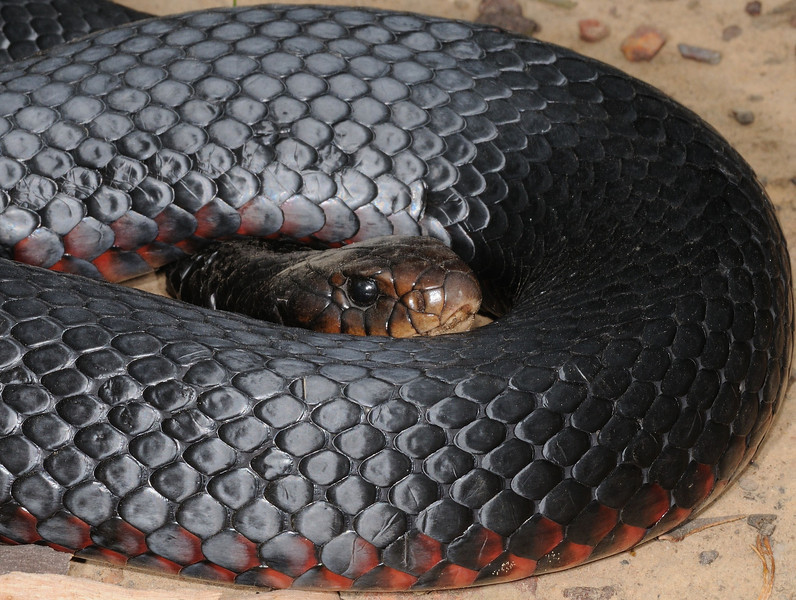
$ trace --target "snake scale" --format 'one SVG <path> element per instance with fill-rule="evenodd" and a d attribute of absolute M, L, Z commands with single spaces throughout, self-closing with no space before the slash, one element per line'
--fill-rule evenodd
<path fill-rule="evenodd" d="M 5 258 L 0 264 L 0 543 L 32 543 L 173 573 L 260 586 L 341 589 L 413 589 L 454 587 L 517 579 L 616 553 L 678 525 L 725 486 L 753 455 L 781 403 L 790 368 L 793 312 L 789 258 L 773 208 L 752 171 L 716 132 L 689 111 L 644 83 L 569 50 L 480 25 L 378 10 L 315 7 L 267 6 L 216 10 L 120 25 L 5 66 L 0 71 L 0 238 Z M 247 235 L 304 239 L 332 245 L 384 234 L 427 235 L 444 240 L 480 274 L 488 292 L 512 305 L 507 314 L 490 325 L 462 334 L 409 340 L 322 335 L 204 309 L 67 273 L 117 280 L 152 270 L 216 237 Z"/>

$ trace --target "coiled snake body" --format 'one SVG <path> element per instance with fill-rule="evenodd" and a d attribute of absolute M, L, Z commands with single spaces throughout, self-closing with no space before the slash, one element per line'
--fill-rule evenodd
<path fill-rule="evenodd" d="M 0 239 L 10 259 L 116 280 L 157 267 L 212 238 L 238 234 L 308 238 L 331 244 L 391 233 L 432 235 L 449 243 L 513 308 L 494 324 L 467 333 L 413 341 L 316 334 L 193 307 L 143 293 L 2 260 L 0 268 L 0 542 L 35 543 L 184 574 L 254 585 L 386 589 L 462 586 L 519 578 L 619 552 L 679 524 L 730 480 L 752 456 L 781 402 L 790 366 L 793 313 L 788 255 L 772 207 L 749 167 L 709 126 L 651 87 L 567 50 L 482 26 L 383 11 L 288 6 L 229 9 L 145 21 L 100 33 L 5 67 L 0 73 Z"/>

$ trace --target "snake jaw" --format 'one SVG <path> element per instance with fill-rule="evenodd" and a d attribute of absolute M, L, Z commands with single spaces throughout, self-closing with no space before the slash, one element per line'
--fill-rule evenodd
<path fill-rule="evenodd" d="M 480 287 L 472 272 L 455 268 L 446 268 L 441 265 L 425 271 L 416 277 L 415 288 L 402 296 L 401 301 L 406 308 L 413 325 L 420 335 L 431 336 L 466 331 L 473 328 L 476 314 L 480 307 L 482 297 Z"/>
<path fill-rule="evenodd" d="M 339 322 L 340 332 L 346 334 L 362 336 L 368 335 L 369 331 L 366 325 L 365 315 L 361 310 L 355 309 L 348 309 L 340 312 L 339 307 L 335 307 L 339 317 Z M 386 335 L 386 333 L 373 332 L 369 335 Z"/>
<path fill-rule="evenodd" d="M 468 330 L 472 327 L 474 316 L 480 305 L 477 301 L 473 303 L 463 302 L 446 302 L 446 293 L 443 285 L 439 287 L 421 290 L 413 290 L 403 295 L 396 304 L 395 312 L 411 322 L 411 326 L 418 336 L 431 336 Z"/>

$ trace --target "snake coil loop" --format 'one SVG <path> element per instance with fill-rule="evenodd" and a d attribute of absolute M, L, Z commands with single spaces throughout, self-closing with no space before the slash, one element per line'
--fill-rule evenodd
<path fill-rule="evenodd" d="M 216 237 L 281 235 L 333 244 L 384 234 L 428 235 L 444 240 L 514 306 L 501 320 L 469 333 L 403 341 L 315 334 L 185 305 L 131 290 L 4 260 L 0 265 L 0 542 L 35 543 L 187 575 L 273 587 L 413 589 L 463 586 L 525 577 L 618 552 L 677 525 L 725 485 L 754 454 L 782 399 L 790 368 L 793 310 L 788 252 L 771 204 L 747 164 L 701 119 L 649 86 L 569 50 L 479 25 L 379 10 L 268 6 L 217 10 L 141 21 L 94 34 L 0 69 L 0 197 L 0 241 L 9 257 L 56 270 L 116 280 L 156 268 Z"/>

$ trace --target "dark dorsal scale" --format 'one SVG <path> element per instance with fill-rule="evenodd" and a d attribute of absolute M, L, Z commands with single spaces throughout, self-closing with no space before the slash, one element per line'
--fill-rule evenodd
<path fill-rule="evenodd" d="M 494 323 L 467 333 L 409 340 L 320 334 L 217 312 L 9 261 L 0 261 L 0 541 L 39 543 L 198 577 L 276 587 L 394 589 L 462 586 L 525 577 L 619 552 L 677 525 L 708 501 L 751 459 L 779 407 L 789 375 L 793 320 L 790 266 L 783 236 L 770 202 L 748 165 L 700 118 L 644 83 L 568 50 L 483 26 L 376 10 L 279 6 L 223 9 L 142 22 L 99 33 L 0 70 L 2 127 L 0 142 L 0 243 L 9 257 L 50 268 L 118 280 L 157 268 L 215 238 L 239 235 L 294 237 L 333 245 L 380 235 L 427 235 L 448 243 L 480 276 L 514 300 L 512 310 Z"/>

